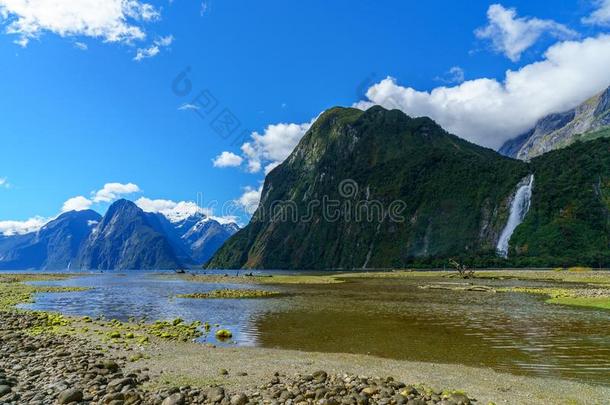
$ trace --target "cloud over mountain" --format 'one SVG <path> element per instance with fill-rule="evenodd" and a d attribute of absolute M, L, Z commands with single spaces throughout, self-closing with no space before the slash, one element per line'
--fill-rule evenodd
<path fill-rule="evenodd" d="M 517 70 L 508 70 L 503 80 L 484 78 L 469 80 L 452 87 L 438 87 L 429 91 L 419 91 L 413 88 L 400 85 L 394 78 L 389 77 L 374 85 L 367 92 L 367 100 L 356 104 L 360 109 L 378 104 L 390 109 L 395 108 L 415 117 L 429 116 L 449 131 L 472 142 L 489 147 L 496 148 L 509 139 L 533 127 L 537 120 L 551 113 L 564 111 L 574 107 L 608 86 L 610 82 L 610 35 L 601 35 L 579 41 L 566 41 L 555 44 L 546 51 L 542 60 L 525 66 Z"/>

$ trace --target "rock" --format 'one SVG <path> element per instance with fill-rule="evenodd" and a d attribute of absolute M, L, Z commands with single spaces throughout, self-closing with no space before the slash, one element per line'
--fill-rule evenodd
<path fill-rule="evenodd" d="M 220 369 L 219 372 L 220 375 L 228 375 L 229 373 L 227 369 Z"/>
<path fill-rule="evenodd" d="M 107 386 L 108 389 L 113 390 L 119 391 L 124 387 L 126 386 L 131 387 L 135 385 L 135 381 L 131 378 L 127 377 L 125 378 L 121 378 L 115 379 L 109 382 Z"/>
<path fill-rule="evenodd" d="M 294 398 L 294 396 L 291 392 L 287 390 L 283 390 L 280 394 L 278 400 L 283 403 L 290 399 Z"/>
<path fill-rule="evenodd" d="M 358 405 L 368 405 L 369 401 L 368 397 L 367 397 L 363 395 L 359 395 L 357 396 L 356 397 L 356 401 Z"/>
<path fill-rule="evenodd" d="M 11 392 L 11 387 L 7 385 L 0 385 L 0 397 L 1 397 Z"/>
<path fill-rule="evenodd" d="M 225 396 L 224 389 L 220 387 L 213 387 L 208 390 L 207 395 L 208 400 L 213 403 L 222 401 Z"/>
<path fill-rule="evenodd" d="M 402 405 L 407 403 L 407 399 L 403 396 L 399 394 L 395 395 L 393 397 L 394 402 L 398 405 Z"/>
<path fill-rule="evenodd" d="M 362 392 L 364 395 L 371 396 L 377 394 L 379 391 L 378 387 L 374 386 L 370 386 L 363 389 Z"/>
<path fill-rule="evenodd" d="M 162 405 L 182 405 L 185 403 L 184 398 L 184 396 L 180 393 L 174 393 L 168 397 L 163 400 Z"/>
<path fill-rule="evenodd" d="M 59 404 L 67 404 L 73 402 L 80 402 L 83 398 L 83 393 L 82 391 L 78 389 L 72 388 L 73 389 L 68 389 L 61 392 L 58 397 L 57 402 Z"/>
<path fill-rule="evenodd" d="M 113 361 L 108 360 L 103 362 L 102 365 L 103 368 L 108 370 L 113 373 L 118 371 L 119 367 L 117 363 Z"/>
<path fill-rule="evenodd" d="M 315 399 L 318 400 L 324 398 L 324 397 L 328 391 L 326 388 L 318 388 L 315 392 Z"/>
<path fill-rule="evenodd" d="M 312 374 L 313 380 L 318 383 L 322 383 L 325 382 L 328 376 L 328 375 L 325 371 L 319 370 L 321 371 L 317 371 Z"/>
<path fill-rule="evenodd" d="M 125 395 L 122 393 L 110 393 L 112 394 L 108 394 L 103 397 L 103 402 L 106 403 L 111 403 L 115 401 L 121 401 L 125 400 Z"/>
<path fill-rule="evenodd" d="M 470 399 L 464 394 L 460 393 L 453 393 L 448 399 L 457 405 L 470 405 L 471 403 Z"/>
<path fill-rule="evenodd" d="M 247 396 L 243 393 L 235 395 L 232 398 L 231 396 L 230 404 L 233 405 L 245 405 L 248 401 L 249 400 Z"/>

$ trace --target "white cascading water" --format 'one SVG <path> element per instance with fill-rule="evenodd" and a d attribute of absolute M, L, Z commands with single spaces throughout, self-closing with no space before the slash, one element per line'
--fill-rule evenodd
<path fill-rule="evenodd" d="M 526 180 L 522 182 L 516 193 L 511 205 L 508 221 L 500 236 L 496 249 L 499 255 L 505 258 L 508 258 L 509 242 L 515 230 L 523 221 L 530 208 L 534 179 L 534 175 L 530 175 Z"/>

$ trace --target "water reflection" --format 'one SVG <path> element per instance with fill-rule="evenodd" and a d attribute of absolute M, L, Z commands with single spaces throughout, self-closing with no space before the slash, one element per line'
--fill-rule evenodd
<path fill-rule="evenodd" d="M 90 291 L 54 294 L 39 294 L 34 304 L 23 305 L 29 309 L 51 310 L 73 315 L 104 316 L 109 319 L 126 320 L 131 317 L 148 320 L 182 318 L 188 321 L 198 320 L 221 325 L 233 331 L 235 344 L 285 348 L 313 351 L 365 353 L 391 358 L 491 367 L 497 370 L 523 374 L 574 379 L 592 383 L 610 384 L 610 312 L 544 304 L 542 297 L 525 294 L 463 292 L 419 289 L 417 280 L 353 280 L 346 284 L 263 287 L 290 293 L 280 298 L 237 300 L 195 300 L 174 298 L 178 294 L 201 292 L 222 288 L 253 288 L 242 284 L 232 284 L 230 277 L 222 284 L 202 284 L 158 277 L 156 273 L 134 272 L 92 275 L 45 284 L 92 287 Z M 504 280 L 487 283 L 498 286 L 514 285 L 515 281 Z M 544 286 L 550 283 L 519 282 L 520 285 Z"/>

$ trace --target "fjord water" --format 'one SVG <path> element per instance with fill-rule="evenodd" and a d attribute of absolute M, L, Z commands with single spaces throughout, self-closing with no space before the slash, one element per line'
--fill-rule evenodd
<path fill-rule="evenodd" d="M 487 367 L 511 373 L 578 380 L 590 383 L 610 384 L 610 311 L 583 309 L 544 303 L 543 297 L 520 293 L 488 293 L 425 289 L 417 288 L 423 282 L 413 279 L 351 279 L 344 284 L 256 287 L 231 283 L 231 276 L 222 284 L 195 283 L 150 272 L 92 274 L 48 284 L 92 287 L 89 291 L 37 295 L 35 303 L 22 306 L 28 309 L 56 311 L 71 315 L 103 316 L 108 319 L 126 320 L 132 317 L 153 320 L 181 317 L 188 321 L 206 321 L 233 330 L 234 344 L 311 351 L 359 353 L 398 359 Z M 261 288 L 281 291 L 287 294 L 281 298 L 196 300 L 175 298 L 176 294 L 200 292 L 220 288 Z M 485 284 L 497 287 L 516 285 L 514 280 L 488 280 Z M 553 286 L 552 282 L 519 282 L 519 286 Z M 448 282 L 439 277 L 425 282 Z M 211 336 L 201 340 L 215 342 Z"/>

